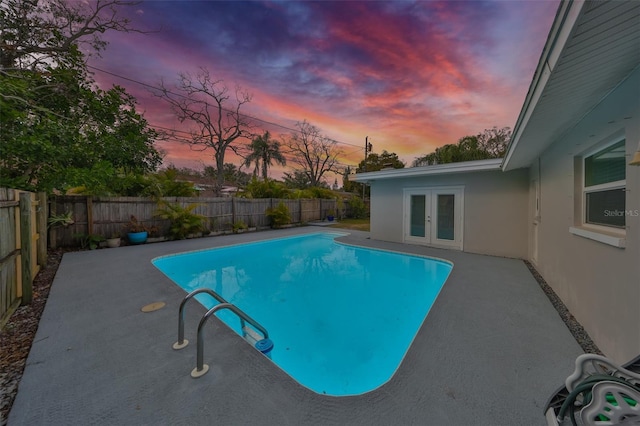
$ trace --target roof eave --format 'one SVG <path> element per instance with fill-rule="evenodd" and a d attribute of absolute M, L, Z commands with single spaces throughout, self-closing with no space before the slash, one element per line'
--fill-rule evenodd
<path fill-rule="evenodd" d="M 505 155 L 501 170 L 506 171 L 522 167 L 522 165 L 512 165 L 511 161 L 514 153 L 517 149 L 522 135 L 545 89 L 550 76 L 557 63 L 559 58 L 567 43 L 584 5 L 584 0 L 568 0 L 562 2 L 557 12 L 535 73 L 523 105 L 513 130 L 512 137 Z"/>
<path fill-rule="evenodd" d="M 497 171 L 501 170 L 502 158 L 497 159 L 481 160 L 443 164 L 409 168 L 384 170 L 373 172 L 359 173 L 354 176 L 350 176 L 350 180 L 363 183 L 368 183 L 373 181 L 402 178 L 408 178 L 457 173 L 464 173 L 488 171 Z"/>

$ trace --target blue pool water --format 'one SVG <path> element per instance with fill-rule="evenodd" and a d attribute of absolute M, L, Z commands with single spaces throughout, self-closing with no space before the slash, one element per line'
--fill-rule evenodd
<path fill-rule="evenodd" d="M 322 233 L 252 243 L 161 257 L 153 260 L 153 264 L 187 292 L 204 287 L 211 288 L 264 326 L 275 345 L 270 357 L 276 364 L 301 384 L 318 393 L 338 396 L 360 394 L 377 388 L 392 377 L 407 351 L 452 268 L 450 263 L 434 259 L 343 245 L 334 241 L 341 233 Z M 241 334 L 239 318 L 226 310 L 215 314 L 237 333 Z M 217 303 L 209 295 L 198 295 L 197 299 L 209 309 Z M 205 347 L 205 363 L 216 362 L 207 358 Z M 187 323 L 187 333 L 192 330 Z"/>

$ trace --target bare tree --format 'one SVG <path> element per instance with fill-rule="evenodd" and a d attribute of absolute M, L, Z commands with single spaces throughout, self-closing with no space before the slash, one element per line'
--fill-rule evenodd
<path fill-rule="evenodd" d="M 292 135 L 286 145 L 289 149 L 289 153 L 293 155 L 292 161 L 302 168 L 299 171 L 305 174 L 308 178 L 311 186 L 320 186 L 322 177 L 329 172 L 341 173 L 338 167 L 338 156 L 342 153 L 337 147 L 336 142 L 322 135 L 317 127 L 304 120 L 305 121 L 296 123 L 299 132 Z"/>
<path fill-rule="evenodd" d="M 224 174 L 219 171 L 224 170 L 224 162 L 226 150 L 230 149 L 235 152 L 236 148 L 232 145 L 238 138 L 251 138 L 248 118 L 240 113 L 241 107 L 251 101 L 251 95 L 237 87 L 235 91 L 235 99 L 231 100 L 229 90 L 222 80 L 213 80 L 207 68 L 201 68 L 196 77 L 188 73 L 180 73 L 178 83 L 174 91 L 170 90 L 161 81 L 159 91 L 153 93 L 169 103 L 180 122 L 188 122 L 193 125 L 188 143 L 193 150 L 202 151 L 209 149 L 215 151 L 213 155 L 218 173 L 216 183 L 216 193 L 220 193 L 224 180 Z"/>

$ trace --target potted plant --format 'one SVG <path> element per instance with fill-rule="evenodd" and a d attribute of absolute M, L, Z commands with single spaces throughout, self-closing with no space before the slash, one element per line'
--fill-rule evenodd
<path fill-rule="evenodd" d="M 133 215 L 131 215 L 130 220 L 124 227 L 127 233 L 127 238 L 131 244 L 140 244 L 145 243 L 148 237 L 149 232 L 147 227 L 143 223 L 139 222 L 137 218 Z"/>
<path fill-rule="evenodd" d="M 120 246 L 121 242 L 121 239 L 119 234 L 115 233 L 111 235 L 111 237 L 106 239 L 106 243 L 107 247 L 111 248 L 115 248 Z"/>
<path fill-rule="evenodd" d="M 335 217 L 335 211 L 332 209 L 328 209 L 327 212 L 326 216 L 328 221 L 333 221 Z"/>

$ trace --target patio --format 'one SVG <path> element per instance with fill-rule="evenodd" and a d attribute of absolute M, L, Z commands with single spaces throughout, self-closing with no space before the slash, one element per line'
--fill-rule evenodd
<path fill-rule="evenodd" d="M 107 424 L 350 425 L 546 425 L 543 410 L 546 400 L 573 370 L 574 360 L 582 351 L 523 262 L 523 261 L 369 240 L 366 232 L 352 231 L 340 240 L 356 245 L 443 258 L 454 262 L 454 269 L 394 377 L 380 388 L 360 396 L 340 397 L 323 396 L 305 389 L 215 318 L 209 321 L 205 331 L 205 362 L 211 366 L 208 374 L 196 380 L 188 375 L 196 363 L 195 328 L 205 309 L 197 303 L 189 304 L 186 311 L 186 337 L 192 342 L 184 351 L 174 351 L 171 347 L 177 336 L 177 311 L 185 292 L 154 267 L 149 260 L 161 255 L 304 233 L 323 232 L 321 228 L 305 227 L 66 254 L 58 270 L 9 419 L 9 425 L 60 424 L 70 425 Z M 166 307 L 148 314 L 139 309 L 153 302 L 166 302 Z"/>

